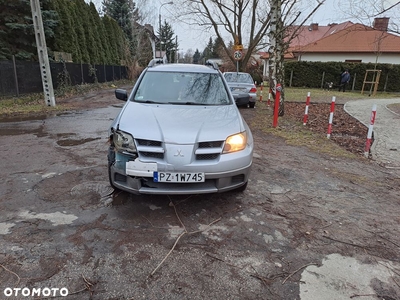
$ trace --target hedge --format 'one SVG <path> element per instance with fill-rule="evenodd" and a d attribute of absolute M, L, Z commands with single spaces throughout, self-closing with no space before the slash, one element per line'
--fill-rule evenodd
<path fill-rule="evenodd" d="M 390 64 L 382 64 L 364 63 L 323 62 L 291 61 L 285 63 L 285 85 L 295 87 L 321 88 L 327 82 L 333 82 L 335 88 L 339 85 L 340 75 L 347 68 L 351 76 L 350 89 L 354 86 L 354 90 L 361 90 L 363 86 L 366 70 L 381 70 L 381 73 L 378 87 L 378 91 L 395 92 L 400 92 L 400 65 Z M 368 73 L 367 81 L 374 81 L 373 73 Z M 365 84 L 364 90 L 368 90 L 371 88 L 371 84 Z"/>

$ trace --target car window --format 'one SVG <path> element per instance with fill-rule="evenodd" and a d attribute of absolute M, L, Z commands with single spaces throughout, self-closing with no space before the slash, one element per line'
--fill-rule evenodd
<path fill-rule="evenodd" d="M 222 79 L 218 74 L 202 73 L 180 72 L 162 72 L 152 71 L 145 73 L 134 96 L 134 101 L 141 102 L 151 102 L 167 104 L 193 104 L 216 105 L 230 104 L 230 99 L 223 83 Z"/>
<path fill-rule="evenodd" d="M 225 73 L 224 76 L 228 83 L 229 82 L 233 82 L 248 83 L 252 84 L 253 82 L 253 80 L 250 74 L 244 73 Z"/>

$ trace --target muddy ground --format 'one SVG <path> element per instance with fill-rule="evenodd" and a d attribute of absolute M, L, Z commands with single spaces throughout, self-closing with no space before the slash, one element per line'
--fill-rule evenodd
<path fill-rule="evenodd" d="M 138 196 L 112 190 L 108 184 L 106 164 L 107 146 L 107 128 L 120 109 L 122 104 L 114 98 L 111 90 L 66 100 L 75 110 L 51 116 L 38 116 L 34 118 L 4 119 L 0 124 L 1 144 L 0 181 L 0 299 L 36 299 L 15 294 L 15 288 L 25 289 L 25 294 L 35 288 L 67 288 L 70 294 L 63 299 L 360 299 L 400 299 L 400 171 L 387 169 L 357 153 L 347 156 L 338 156 L 287 143 L 280 137 L 262 130 L 256 121 L 270 110 L 261 104 L 254 109 L 241 109 L 241 113 L 253 129 L 255 144 L 254 162 L 249 185 L 245 192 L 208 195 L 176 196 Z M 7 296 L 11 288 L 14 295 Z"/>

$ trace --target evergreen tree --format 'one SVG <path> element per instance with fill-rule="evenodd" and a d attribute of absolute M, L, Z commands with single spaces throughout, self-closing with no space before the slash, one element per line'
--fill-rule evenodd
<path fill-rule="evenodd" d="M 193 56 L 193 63 L 196 64 L 200 64 L 201 62 L 201 54 L 197 48 Z"/>
<path fill-rule="evenodd" d="M 75 31 L 77 35 L 78 47 L 80 49 L 81 57 L 81 61 L 76 61 L 78 62 L 85 63 L 89 63 L 90 59 L 87 44 L 85 32 L 84 25 L 82 18 L 84 17 L 79 9 L 78 3 L 76 3 L 80 0 L 76 1 L 71 1 L 71 7 L 70 11 L 71 11 L 72 18 L 74 21 L 74 25 Z"/>
<path fill-rule="evenodd" d="M 61 52 L 71 53 L 73 61 L 77 62 L 81 62 L 81 53 L 78 47 L 78 43 L 77 36 L 74 25 L 76 20 L 72 19 L 71 5 L 71 1 L 67 0 L 52 0 L 52 8 L 57 11 L 58 17 L 58 25 L 55 30 L 55 37 L 54 50 Z"/>
<path fill-rule="evenodd" d="M 224 44 L 222 38 L 217 37 L 214 41 L 212 51 L 212 58 L 218 58 L 220 57 L 220 53 Z"/>
<path fill-rule="evenodd" d="M 160 38 L 156 46 L 156 49 L 160 49 L 166 52 L 166 56 L 167 58 L 170 62 L 174 62 L 175 60 L 176 54 L 176 50 L 178 47 L 176 40 L 174 37 L 174 32 L 172 29 L 171 25 L 165 21 L 164 20 L 164 24 L 161 27 L 161 33 L 159 29 L 158 34 Z"/>
<path fill-rule="evenodd" d="M 103 0 L 103 12 L 115 20 L 121 28 L 125 34 L 128 40 L 132 40 L 132 21 L 134 20 L 133 15 L 135 8 L 136 4 L 131 0 Z"/>
<path fill-rule="evenodd" d="M 105 64 L 106 61 L 107 51 L 108 50 L 103 42 L 104 40 L 104 32 L 102 31 L 101 20 L 96 9 L 95 5 L 91 2 L 90 2 L 88 11 L 89 17 L 90 26 L 94 41 L 94 47 L 96 47 L 95 51 L 97 55 L 95 63 L 101 64 Z"/>
<path fill-rule="evenodd" d="M 99 40 L 101 44 L 103 49 L 102 52 L 101 62 L 103 63 L 110 64 L 112 63 L 112 57 L 110 47 L 111 47 L 110 43 L 107 38 L 107 35 L 106 28 L 94 5 L 93 4 L 93 9 L 91 6 L 93 17 L 94 17 L 95 25 L 98 30 L 97 30 L 99 38 Z"/>
<path fill-rule="evenodd" d="M 117 28 L 119 28 L 117 24 L 115 22 L 115 20 L 111 19 L 109 16 L 105 15 L 102 19 L 103 26 L 105 30 L 105 38 L 108 44 L 109 51 L 110 55 L 110 63 L 117 64 L 119 65 L 120 63 L 121 58 L 119 54 L 118 45 L 118 41 L 116 32 L 114 32 L 113 28 L 113 22 L 117 25 Z"/>
<path fill-rule="evenodd" d="M 95 30 L 92 23 L 90 14 L 88 4 L 86 4 L 84 0 L 75 0 L 76 5 L 78 13 L 77 15 L 81 20 L 84 32 L 86 44 L 86 50 L 88 54 L 89 58 L 88 63 L 92 64 L 96 64 L 100 62 L 100 52 L 97 46 L 95 34 Z"/>
<path fill-rule="evenodd" d="M 209 41 L 206 47 L 203 51 L 203 58 L 206 62 L 209 58 L 212 58 L 213 46 L 213 41 L 211 37 L 210 37 Z"/>
<path fill-rule="evenodd" d="M 16 0 L 12 1 L 6 0 L 0 0 L 0 58 L 11 59 L 12 55 L 15 55 L 16 59 L 23 60 L 30 60 L 37 59 L 37 52 L 35 36 L 33 26 L 32 14 L 29 0 Z M 57 24 L 57 16 L 55 12 L 48 9 L 50 0 L 41 1 L 42 7 L 41 7 L 44 29 L 47 42 L 47 46 L 51 48 L 54 43 L 54 28 Z"/>

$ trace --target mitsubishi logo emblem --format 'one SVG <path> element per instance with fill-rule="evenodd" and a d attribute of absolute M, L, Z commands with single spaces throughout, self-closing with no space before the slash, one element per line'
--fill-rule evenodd
<path fill-rule="evenodd" d="M 174 155 L 175 157 L 179 156 L 180 157 L 184 157 L 184 154 L 183 154 L 181 149 L 177 149 L 176 153 Z"/>

